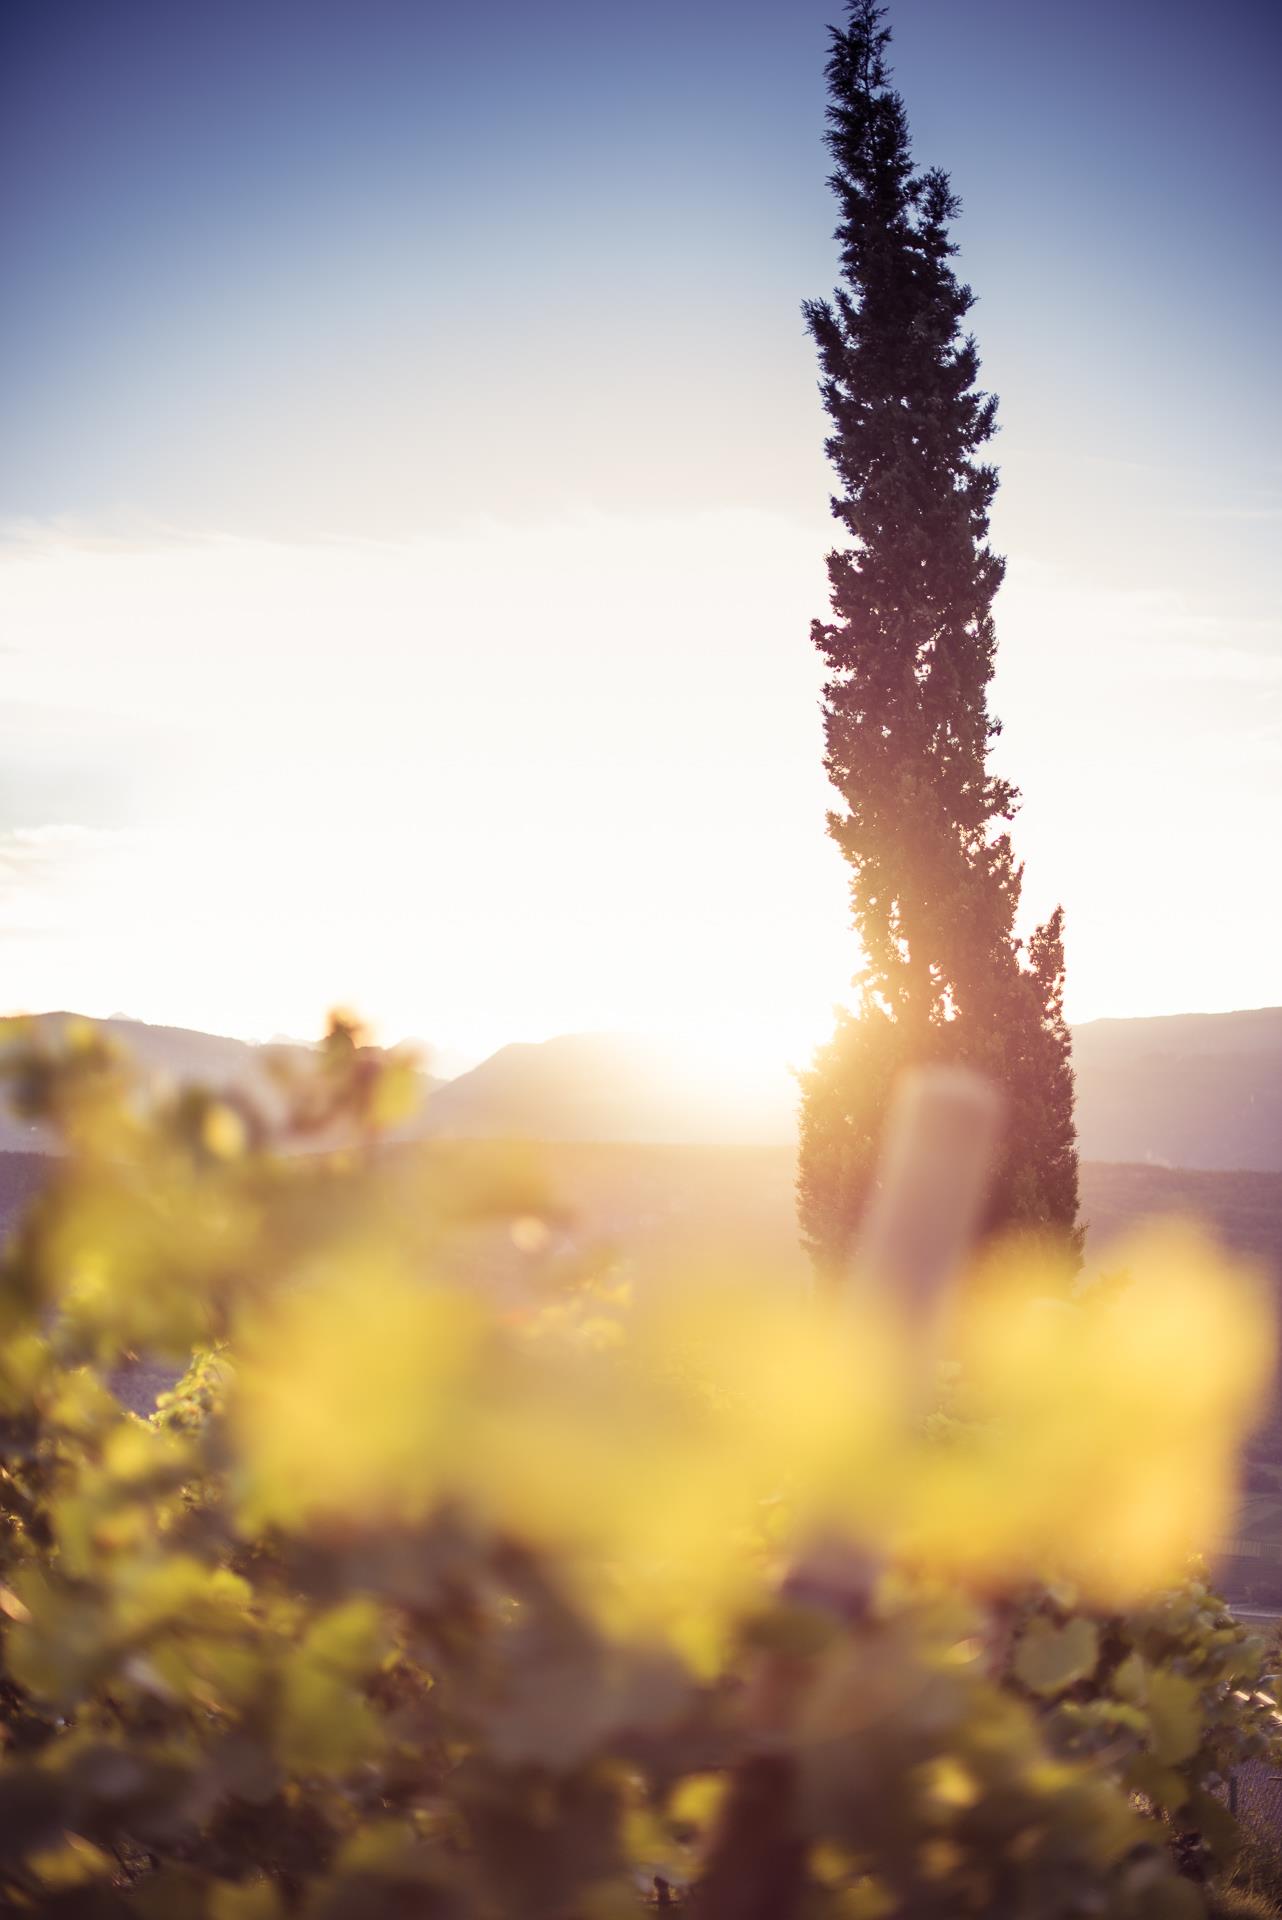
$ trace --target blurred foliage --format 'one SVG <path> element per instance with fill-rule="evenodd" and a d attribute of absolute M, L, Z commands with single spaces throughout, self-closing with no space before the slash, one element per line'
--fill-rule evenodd
<path fill-rule="evenodd" d="M 831 1311 L 741 1274 L 686 1273 L 632 1301 L 613 1274 L 556 1253 L 557 1209 L 518 1158 L 477 1146 L 381 1150 L 410 1076 L 340 1020 L 274 1134 L 253 1108 L 197 1090 L 152 1096 L 90 1026 L 52 1042 L 13 1024 L 0 1043 L 9 1096 L 64 1149 L 3 1255 L 0 1313 L 0 1911 L 75 1917 L 610 1920 L 656 1905 L 712 1916 L 1195 1916 L 1238 1846 L 1222 1788 L 1242 1761 L 1280 1757 L 1267 1651 L 1186 1568 L 1228 1523 L 1236 1449 L 1266 1386 L 1273 1330 L 1250 1278 L 1190 1241 L 1150 1240 L 1131 1249 L 1128 1281 L 1078 1299 L 1046 1255 L 1007 1249 L 974 1273 L 957 1304 L 947 1379 L 923 1422 L 917 1341 L 870 1289 Z M 141 1352 L 187 1368 L 149 1419 L 126 1412 L 111 1390 L 117 1369 Z"/>

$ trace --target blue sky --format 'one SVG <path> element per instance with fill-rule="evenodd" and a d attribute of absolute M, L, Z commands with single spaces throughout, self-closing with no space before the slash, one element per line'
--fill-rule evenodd
<path fill-rule="evenodd" d="M 218 6 L 52 0 L 0 14 L 0 446 L 0 930 L 9 995 L 257 1032 L 313 1026 L 329 997 L 357 997 L 388 1030 L 437 1034 L 462 1051 L 576 1025 L 730 1025 L 792 1047 L 818 1032 L 853 966 L 839 864 L 825 843 L 809 615 L 822 609 L 829 481 L 801 298 L 827 290 L 835 267 L 821 130 L 827 2 L 439 7 L 417 0 L 221 0 Z M 1011 564 L 999 611 L 1003 767 L 1022 784 L 1030 907 L 1068 906 L 1071 1005 L 1080 1017 L 1282 1000 L 1276 901 L 1264 876 L 1277 835 L 1282 726 L 1276 81 L 1282 16 L 1266 5 L 1131 4 L 897 0 L 893 57 L 920 161 L 946 165 L 966 206 L 958 231 L 987 382 L 1000 397 L 998 542 Z"/>

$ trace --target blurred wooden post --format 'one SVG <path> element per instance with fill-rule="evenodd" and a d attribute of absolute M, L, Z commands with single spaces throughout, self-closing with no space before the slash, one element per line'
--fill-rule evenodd
<path fill-rule="evenodd" d="M 906 1323 L 910 1333 L 935 1317 L 972 1244 L 978 1227 L 1000 1132 L 1003 1099 L 990 1083 L 964 1068 L 934 1068 L 914 1071 L 902 1079 L 888 1121 L 878 1181 L 861 1230 L 847 1284 L 878 1291 Z"/>
<path fill-rule="evenodd" d="M 861 1297 L 891 1308 L 919 1356 L 903 1418 L 910 1425 L 929 1409 L 951 1289 L 975 1240 L 1001 1130 L 1002 1098 L 989 1082 L 962 1068 L 931 1068 L 904 1075 L 891 1108 L 876 1189 L 849 1269 L 837 1288 L 853 1304 Z M 745 1707 L 752 1751 L 736 1769 L 696 1894 L 698 1920 L 790 1920 L 799 1909 L 805 1881 L 805 1844 L 797 1826 L 790 1721 L 802 1676 L 795 1661 L 764 1655 L 747 1681 Z M 863 1607 L 878 1570 L 874 1562 L 842 1542 L 818 1542 L 787 1579 L 785 1592 L 800 1602 L 852 1617 Z"/>

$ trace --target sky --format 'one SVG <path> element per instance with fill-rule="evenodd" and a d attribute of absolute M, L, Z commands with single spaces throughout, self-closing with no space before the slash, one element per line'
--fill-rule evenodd
<path fill-rule="evenodd" d="M 821 125 L 829 0 L 573 0 L 440 6 L 431 0 L 7 1 L 0 21 L 0 1006 L 112 1012 L 258 1037 L 316 1032 L 331 1003 L 356 1004 L 384 1038 L 423 1037 L 454 1065 L 510 1040 L 607 1027 L 685 1035 L 732 1055 L 804 1058 L 858 967 L 841 861 L 826 837 L 813 615 L 824 613 L 830 474 L 802 299 L 831 289 L 836 263 Z M 893 60 L 920 163 L 946 166 L 965 207 L 957 228 L 985 381 L 1001 400 L 995 543 L 1009 563 L 998 605 L 1000 769 L 1020 785 L 1028 919 L 1064 902 L 1072 1018 L 1214 1010 L 1282 1002 L 1282 618 L 1278 184 L 1282 15 L 1273 4 L 1226 0 L 1210 23 L 1193 0 L 892 0 Z"/>

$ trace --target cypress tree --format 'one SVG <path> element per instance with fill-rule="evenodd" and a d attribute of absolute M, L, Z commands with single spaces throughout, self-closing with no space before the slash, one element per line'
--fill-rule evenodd
<path fill-rule="evenodd" d="M 954 275 L 949 227 L 960 209 L 944 171 L 914 169 L 903 102 L 889 83 L 883 8 L 871 0 L 850 0 L 846 29 L 831 29 L 827 144 L 836 166 L 829 182 L 839 202 L 841 282 L 832 298 L 803 307 L 820 358 L 822 398 L 832 427 L 825 446 L 840 485 L 831 507 L 849 542 L 828 555 L 831 618 L 811 625 L 827 669 L 823 705 L 826 769 L 841 801 L 827 823 L 849 866 L 853 922 L 865 957 L 856 1012 L 839 1011 L 836 1032 L 803 1075 L 798 1190 L 802 1233 L 820 1266 L 840 1265 L 869 1194 L 890 1088 L 904 1066 L 932 1061 L 964 1061 L 996 1080 L 1008 1097 L 1007 1141 L 993 1187 L 989 1227 L 1015 1222 L 1073 1234 L 1078 1202 L 1070 1040 L 1063 1013 L 1062 910 L 1024 942 L 1014 932 L 1022 879 L 1008 832 L 1019 794 L 988 765 L 999 726 L 987 706 L 996 649 L 992 605 L 1005 565 L 987 544 L 997 470 L 977 456 L 995 430 L 996 399 L 979 389 L 976 342 L 962 327 L 974 296 Z"/>

